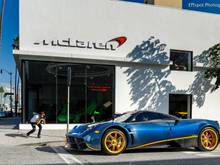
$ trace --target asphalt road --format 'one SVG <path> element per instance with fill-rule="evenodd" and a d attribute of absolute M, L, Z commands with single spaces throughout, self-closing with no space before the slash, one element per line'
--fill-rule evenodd
<path fill-rule="evenodd" d="M 95 164 L 100 165 L 158 165 L 220 165 L 220 146 L 215 151 L 211 152 L 199 152 L 195 150 L 190 148 L 186 149 L 178 148 L 170 148 L 166 146 L 161 146 L 153 147 L 141 150 L 132 150 L 116 156 L 109 156 L 105 155 L 100 152 L 85 152 L 67 151 L 63 148 L 64 142 L 64 137 L 65 131 L 49 131 L 43 130 L 41 139 L 36 138 L 36 133 L 28 138 L 24 136 L 27 131 L 21 131 L 14 128 L 16 127 L 9 125 L 5 125 L 1 122 L 0 131 L 0 165 L 9 165 L 38 164 L 48 164 L 53 165 L 62 164 L 89 165 Z"/>
<path fill-rule="evenodd" d="M 35 145 L 35 144 L 25 146 L 18 146 L 0 147 L 0 164 L 4 165 L 11 164 L 16 164 L 20 165 L 25 164 L 66 164 L 85 165 L 89 164 L 104 165 L 123 165 L 127 164 L 132 165 L 145 165 L 143 164 L 152 165 L 210 165 L 220 165 L 220 148 L 213 152 L 205 153 L 197 152 L 193 150 L 189 149 L 159 148 L 150 148 L 142 150 L 131 151 L 115 156 L 108 156 L 104 155 L 100 152 L 67 152 L 63 147 L 56 144 L 47 144 L 43 143 Z"/>

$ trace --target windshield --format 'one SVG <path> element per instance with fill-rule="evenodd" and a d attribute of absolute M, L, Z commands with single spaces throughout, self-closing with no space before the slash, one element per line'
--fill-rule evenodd
<path fill-rule="evenodd" d="M 133 116 L 134 112 L 129 112 L 124 114 L 120 116 L 119 116 L 114 119 L 115 122 L 124 122 L 129 121 L 129 118 L 130 120 Z"/>

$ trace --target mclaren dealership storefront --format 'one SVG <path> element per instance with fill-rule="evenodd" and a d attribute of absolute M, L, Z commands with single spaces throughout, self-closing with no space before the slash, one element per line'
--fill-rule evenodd
<path fill-rule="evenodd" d="M 58 128 L 67 121 L 67 114 L 68 84 L 70 88 L 70 123 L 81 123 L 105 121 L 113 118 L 114 114 L 135 110 L 151 110 L 171 114 L 183 118 L 207 118 L 220 121 L 220 112 L 215 108 L 220 106 L 218 98 L 220 91 L 211 92 L 214 85 L 213 81 L 204 78 L 204 71 L 207 66 L 207 50 L 219 42 L 220 30 L 220 19 L 218 15 L 188 11 L 121 1 L 101 0 L 37 0 L 20 0 L 19 41 L 19 49 L 13 51 L 16 62 L 22 81 L 22 111 L 23 123 L 19 126 L 23 129 L 34 112 L 44 111 L 47 116 L 48 128 Z"/>

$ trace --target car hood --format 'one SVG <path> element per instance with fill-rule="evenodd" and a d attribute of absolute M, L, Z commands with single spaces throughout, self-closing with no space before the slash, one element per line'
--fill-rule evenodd
<path fill-rule="evenodd" d="M 113 121 L 108 121 L 106 122 L 91 123 L 87 124 L 79 124 L 73 127 L 71 131 L 70 130 L 69 134 L 80 134 L 86 131 L 91 130 L 103 128 L 101 130 L 106 127 L 110 125 L 113 125 Z"/>

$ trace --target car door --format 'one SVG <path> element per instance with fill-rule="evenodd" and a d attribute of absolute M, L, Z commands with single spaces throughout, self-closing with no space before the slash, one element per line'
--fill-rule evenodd
<path fill-rule="evenodd" d="M 159 114 L 151 112 L 141 112 L 134 118 L 135 119 L 126 126 L 128 127 L 127 129 L 131 130 L 133 137 L 133 142 L 134 146 L 142 145 L 160 141 L 168 138 L 170 134 L 170 127 L 169 123 L 164 120 L 161 120 Z"/>
<path fill-rule="evenodd" d="M 195 131 L 195 127 L 193 127 L 193 123 L 188 120 L 184 120 L 178 119 L 172 116 L 164 114 L 159 114 L 161 115 L 161 119 L 168 122 L 166 123 L 169 123 L 170 129 L 169 133 L 169 137 L 170 139 L 177 138 L 189 137 L 194 135 Z"/>
<path fill-rule="evenodd" d="M 196 135 L 195 134 L 195 129 L 197 128 L 193 123 L 189 122 L 186 120 L 179 120 L 179 121 L 175 123 L 176 122 L 171 121 L 169 122 L 170 126 L 170 138 L 186 138 L 192 136 Z"/>

